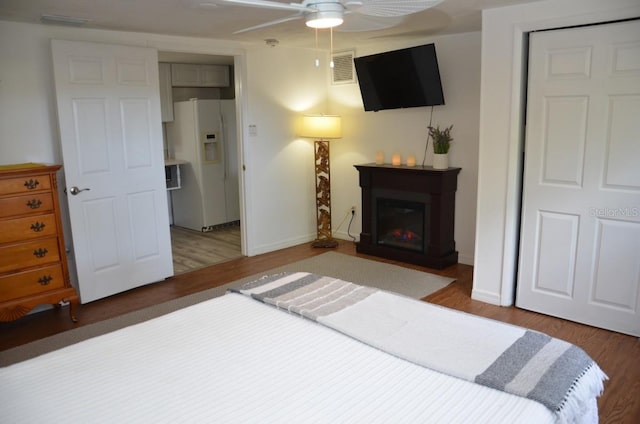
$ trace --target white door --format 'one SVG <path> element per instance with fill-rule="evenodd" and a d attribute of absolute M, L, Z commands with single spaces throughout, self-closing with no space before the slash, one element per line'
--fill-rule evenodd
<path fill-rule="evenodd" d="M 529 75 L 523 206 L 517 298 L 517 306 L 555 316 L 632 335 L 640 335 L 640 21 L 535 33 L 530 36 Z"/>
<path fill-rule="evenodd" d="M 85 303 L 142 285 L 161 280 L 173 274 L 164 168 L 160 108 L 157 52 L 153 49 L 80 42 L 52 40 L 52 48 L 59 123 L 68 202 L 81 302 Z M 74 195 L 75 187 L 81 191 Z"/>

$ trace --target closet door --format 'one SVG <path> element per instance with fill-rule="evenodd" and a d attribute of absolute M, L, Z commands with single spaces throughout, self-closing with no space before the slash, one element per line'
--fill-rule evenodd
<path fill-rule="evenodd" d="M 559 317 L 633 335 L 640 335 L 640 21 L 629 22 L 535 33 L 530 36 L 529 75 L 524 182 L 517 306 Z"/>

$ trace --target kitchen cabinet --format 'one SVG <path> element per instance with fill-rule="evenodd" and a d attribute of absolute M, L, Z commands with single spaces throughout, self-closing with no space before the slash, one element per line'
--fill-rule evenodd
<path fill-rule="evenodd" d="M 224 65 L 211 65 L 189 64 L 174 64 L 171 64 L 171 76 L 172 86 L 177 87 L 228 87 L 230 83 L 229 67 Z"/>
<path fill-rule="evenodd" d="M 159 78 L 162 122 L 169 122 L 173 121 L 173 99 L 172 92 L 171 69 L 171 64 L 167 63 L 159 63 Z"/>

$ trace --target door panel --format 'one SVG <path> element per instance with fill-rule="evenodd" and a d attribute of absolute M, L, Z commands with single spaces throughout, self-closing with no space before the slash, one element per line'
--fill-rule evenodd
<path fill-rule="evenodd" d="M 109 137 L 107 126 L 107 105 L 105 99 L 95 98 L 77 98 L 71 99 L 73 111 L 73 115 L 72 119 L 75 127 L 73 134 L 73 139 L 68 141 L 74 143 L 74 148 L 75 152 L 68 152 L 68 154 L 75 158 L 74 164 L 77 168 L 78 175 L 84 175 L 109 171 L 110 158 L 109 145 L 108 141 Z"/>
<path fill-rule="evenodd" d="M 147 168 L 153 165 L 153 135 L 150 131 L 152 126 L 150 122 L 150 105 L 148 101 L 144 99 L 126 99 L 121 101 L 120 113 L 122 118 L 122 138 L 124 146 L 125 169 L 129 170 L 137 168 Z"/>
<path fill-rule="evenodd" d="M 535 270 L 534 280 L 535 284 L 534 290 L 538 292 L 570 299 L 574 294 L 575 268 L 577 239 L 579 216 L 539 211 L 536 239 L 538 244 L 534 266 Z"/>
<path fill-rule="evenodd" d="M 638 289 L 640 285 L 640 224 L 606 219 L 599 219 L 597 224 L 596 247 L 594 254 L 594 262 L 595 266 L 593 288 L 590 298 L 590 302 L 605 307 L 633 313 L 635 307 L 634 300 L 638 298 Z M 627 282 L 635 282 L 635 284 L 627 284 Z"/>
<path fill-rule="evenodd" d="M 543 125 L 545 129 L 543 167 L 543 184 L 563 184 L 577 186 L 581 186 L 582 182 L 587 124 L 588 98 L 583 96 L 568 96 L 562 97 L 558 96 L 545 98 L 544 117 L 545 121 Z"/>
<path fill-rule="evenodd" d="M 133 257 L 135 261 L 141 261 L 155 258 L 161 253 L 160 240 L 157 230 L 158 224 L 155 220 L 154 210 L 159 199 L 154 191 L 144 191 L 146 192 L 132 193 L 128 194 L 128 207 L 133 247 Z"/>
<path fill-rule="evenodd" d="M 165 180 L 158 77 L 157 52 L 152 49 L 102 44 L 53 40 L 52 45 L 56 91 L 65 176 L 67 187 L 88 188 L 75 195 L 68 194 L 68 200 L 81 301 L 85 303 L 142 285 L 161 280 L 173 274 Z"/>
<path fill-rule="evenodd" d="M 640 164 L 636 161 L 640 156 L 640 141 L 638 137 L 640 133 L 640 95 L 620 95 L 618 96 L 611 96 L 609 108 L 607 140 L 606 171 L 604 185 L 608 188 L 619 188 L 640 191 L 640 175 L 637 171 Z"/>
<path fill-rule="evenodd" d="M 78 274 L 84 275 L 101 272 L 118 266 L 119 260 L 119 251 L 118 242 L 116 209 L 114 197 L 86 200 L 81 203 L 82 221 L 85 225 L 85 228 L 77 228 L 77 225 L 72 225 L 74 233 L 84 232 L 86 236 L 86 241 L 87 251 L 90 261 L 77 261 Z M 90 223 L 100 223 L 99 227 Z"/>
<path fill-rule="evenodd" d="M 520 256 L 516 305 L 520 307 L 628 334 L 640 335 L 640 165 L 640 20 L 622 23 L 535 33 L 530 36 L 529 76 Z"/>

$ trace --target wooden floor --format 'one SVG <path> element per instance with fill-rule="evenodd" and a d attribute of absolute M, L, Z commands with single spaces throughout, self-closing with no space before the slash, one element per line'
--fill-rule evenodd
<path fill-rule="evenodd" d="M 171 236 L 174 273 L 177 275 L 237 258 L 242 257 L 241 248 L 240 225 L 230 225 L 207 232 L 196 231 L 176 226 L 171 226 Z"/>
<path fill-rule="evenodd" d="M 424 299 L 437 304 L 545 332 L 549 335 L 563 339 L 582 347 L 591 357 L 595 359 L 611 379 L 606 383 L 604 395 L 599 400 L 600 422 L 607 424 L 640 424 L 640 339 L 510 307 L 506 308 L 475 301 L 470 298 L 473 268 L 461 264 L 439 271 L 358 254 L 352 242 L 343 241 L 336 250 L 342 253 L 372 259 L 457 278 L 456 282 Z M 247 276 L 322 253 L 327 250 L 310 248 L 307 244 L 249 258 L 243 257 L 173 277 L 165 281 L 140 288 L 81 306 L 78 312 L 80 322 L 74 325 L 69 321 L 66 309 L 50 310 L 28 316 L 15 322 L 0 324 L 0 351 L 80 326 L 111 318 L 115 316 L 220 285 Z"/>

